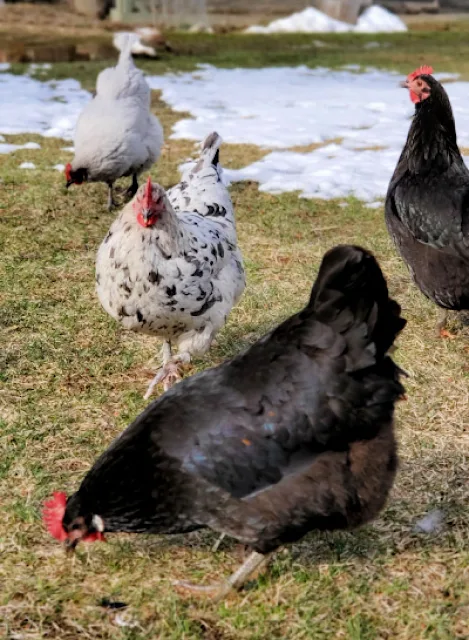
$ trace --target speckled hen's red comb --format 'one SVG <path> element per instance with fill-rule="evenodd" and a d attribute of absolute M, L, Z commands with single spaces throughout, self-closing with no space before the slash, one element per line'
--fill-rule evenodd
<path fill-rule="evenodd" d="M 407 76 L 407 79 L 411 81 L 421 75 L 429 75 L 433 74 L 433 69 L 432 67 L 427 65 L 423 65 Z"/>
<path fill-rule="evenodd" d="M 148 208 L 150 208 L 152 201 L 152 183 L 150 175 L 145 186 L 145 189 L 143 197 L 143 205 Z"/>
<path fill-rule="evenodd" d="M 44 503 L 43 518 L 44 523 L 49 533 L 55 538 L 60 541 L 63 541 L 68 537 L 62 525 L 62 520 L 65 513 L 67 497 L 65 493 L 61 492 L 54 492 L 52 498 Z"/>

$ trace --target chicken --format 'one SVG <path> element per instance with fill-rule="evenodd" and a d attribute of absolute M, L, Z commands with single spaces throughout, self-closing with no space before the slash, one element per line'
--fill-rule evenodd
<path fill-rule="evenodd" d="M 228 192 L 222 181 L 219 160 L 220 135 L 213 133 L 205 140 L 199 161 L 187 171 L 182 182 L 166 194 L 162 187 L 149 181 L 140 189 L 133 201 L 126 206 L 111 227 L 98 252 L 96 267 L 97 294 L 104 309 L 127 329 L 143 332 L 163 339 L 163 367 L 151 382 L 145 397 L 149 397 L 155 385 L 162 382 L 166 389 L 180 377 L 180 366 L 189 363 L 192 355 L 203 355 L 210 347 L 215 335 L 224 325 L 229 313 L 240 297 L 245 287 L 245 276 L 241 253 L 238 248 L 233 206 Z M 172 355 L 172 344 L 177 344 L 180 353 Z"/>
<path fill-rule="evenodd" d="M 406 322 L 400 315 L 400 306 L 389 297 L 385 280 L 373 255 L 362 248 L 344 245 L 335 247 L 325 255 L 307 306 L 235 358 L 184 380 L 152 403 L 105 451 L 86 475 L 79 488 L 68 500 L 59 492 L 46 506 L 44 516 L 48 531 L 72 550 L 80 540 L 94 540 L 108 532 L 184 533 L 205 527 L 233 537 L 253 550 L 244 564 L 224 583 L 207 587 L 178 583 L 183 588 L 205 592 L 217 598 L 224 597 L 232 587 L 240 588 L 280 545 L 296 541 L 310 531 L 352 528 L 373 519 L 383 507 L 396 474 L 397 457 L 393 423 L 394 404 L 405 392 L 399 380 L 402 373 L 387 353 Z"/>
<path fill-rule="evenodd" d="M 422 67 L 409 75 L 402 85 L 409 90 L 411 99 L 415 104 L 415 113 L 406 142 L 388 189 L 385 208 L 385 217 L 388 230 L 398 250 L 409 269 L 412 277 L 422 293 L 444 310 L 437 326 L 438 335 L 451 335 L 444 329 L 448 310 L 469 310 L 469 172 L 463 160 L 457 144 L 455 124 L 449 99 L 443 86 L 431 75 L 431 67 Z"/>
<path fill-rule="evenodd" d="M 128 34 L 127 40 L 120 38 L 121 52 L 117 66 L 105 69 L 98 76 L 95 96 L 82 112 L 79 118 L 75 133 L 75 155 L 72 163 L 66 164 L 65 173 L 68 187 L 73 184 L 81 184 L 86 181 L 105 182 L 109 187 L 108 204 L 110 210 L 114 204 L 113 193 L 113 183 L 121 177 L 132 176 L 132 182 L 127 192 L 130 197 L 134 196 L 138 188 L 138 175 L 150 168 L 160 155 L 163 139 L 163 132 L 159 121 L 150 111 L 151 91 L 141 71 L 135 67 L 132 58 L 131 49 L 134 43 L 134 34 Z"/>
<path fill-rule="evenodd" d="M 144 45 L 142 42 L 139 34 L 130 32 L 118 32 L 114 34 L 113 41 L 114 47 L 120 51 L 127 46 L 128 38 L 132 38 L 131 53 L 134 56 L 141 56 L 153 58 L 157 56 L 156 50 L 152 47 Z"/>

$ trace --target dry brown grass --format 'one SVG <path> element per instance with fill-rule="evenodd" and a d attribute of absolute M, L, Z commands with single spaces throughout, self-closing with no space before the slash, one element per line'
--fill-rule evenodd
<path fill-rule="evenodd" d="M 82 548 L 71 561 L 43 530 L 39 507 L 52 490 L 73 491 L 97 455 L 145 406 L 142 395 L 150 375 L 148 361 L 159 346 L 156 340 L 123 332 L 101 309 L 94 293 L 94 255 L 114 216 L 105 210 L 105 186 L 89 185 L 65 191 L 62 176 L 50 167 L 69 158 L 62 141 L 29 136 L 16 137 L 20 141 L 37 140 L 43 148 L 1 156 L 0 245 L 0 501 L 3 515 L 0 525 L 0 636 L 10 640 L 143 639 L 239 640 L 250 639 L 450 640 L 469 638 L 469 554 L 467 546 L 469 371 L 466 335 L 447 341 L 434 338 L 435 308 L 416 290 L 387 237 L 381 210 L 366 208 L 352 198 L 344 209 L 334 202 L 299 199 L 294 193 L 277 196 L 260 193 L 254 183 L 235 184 L 231 189 L 237 212 L 239 240 L 246 262 L 249 286 L 211 352 L 192 366 L 195 372 L 233 355 L 305 302 L 323 253 L 339 242 L 362 244 L 375 252 L 408 322 L 395 357 L 410 376 L 406 382 L 408 400 L 397 407 L 397 427 L 402 465 L 387 508 L 376 522 L 356 532 L 309 536 L 276 556 L 269 573 L 244 592 L 219 605 L 178 596 L 170 582 L 181 577 L 202 582 L 228 574 L 239 560 L 236 548 L 228 540 L 215 555 L 210 549 L 216 537 L 209 532 L 171 537 L 113 535 L 107 543 Z M 178 179 L 177 164 L 193 151 L 193 143 L 169 140 L 170 127 L 178 117 L 154 97 L 154 107 L 165 127 L 167 147 L 153 174 L 166 187 Z M 435 506 L 445 511 L 445 529 L 431 536 L 411 533 L 416 520 Z M 259 149 L 225 145 L 221 157 L 226 166 L 239 166 L 259 158 Z M 119 627 L 117 614 L 98 605 L 103 597 L 125 601 L 136 627 Z M 34 160 L 38 170 L 27 172 L 18 168 L 24 160 Z"/>

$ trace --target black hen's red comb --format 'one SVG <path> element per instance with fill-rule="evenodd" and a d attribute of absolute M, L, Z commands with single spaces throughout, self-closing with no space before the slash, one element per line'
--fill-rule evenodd
<path fill-rule="evenodd" d="M 49 533 L 56 539 L 60 541 L 63 541 L 68 537 L 62 525 L 63 516 L 65 514 L 67 497 L 65 493 L 61 492 L 54 492 L 52 498 L 44 503 L 43 514 L 43 521 Z"/>
<path fill-rule="evenodd" d="M 410 82 L 416 78 L 421 75 L 432 75 L 433 73 L 433 68 L 427 65 L 423 65 L 417 69 L 413 72 L 408 75 L 407 78 Z"/>

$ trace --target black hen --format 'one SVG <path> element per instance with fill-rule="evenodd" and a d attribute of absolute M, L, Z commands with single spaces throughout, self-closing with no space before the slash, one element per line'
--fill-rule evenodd
<path fill-rule="evenodd" d="M 469 172 L 458 149 L 454 119 L 447 93 L 441 84 L 431 75 L 431 68 L 422 68 L 409 75 L 403 85 L 409 89 L 411 98 L 415 104 L 415 112 L 406 143 L 390 183 L 386 199 L 385 216 L 388 229 L 416 284 L 425 295 L 445 310 L 437 326 L 440 335 L 448 335 L 444 328 L 448 310 L 469 310 Z"/>
<path fill-rule="evenodd" d="M 383 506 L 396 474 L 397 459 L 393 423 L 394 404 L 404 391 L 399 381 L 400 370 L 386 353 L 406 322 L 400 315 L 400 306 L 389 297 L 385 280 L 375 259 L 369 252 L 354 246 L 338 246 L 325 255 L 307 307 L 287 320 L 239 356 L 184 381 L 153 402 L 99 458 L 60 513 L 48 510 L 48 529 L 73 548 L 80 539 L 94 539 L 103 531 L 182 533 L 205 527 L 232 536 L 255 550 L 232 579 L 216 588 L 220 597 L 232 586 L 240 587 L 256 567 L 281 544 L 296 541 L 311 530 L 339 529 L 357 526 L 375 517 Z M 54 530 L 53 516 L 59 526 Z"/>

